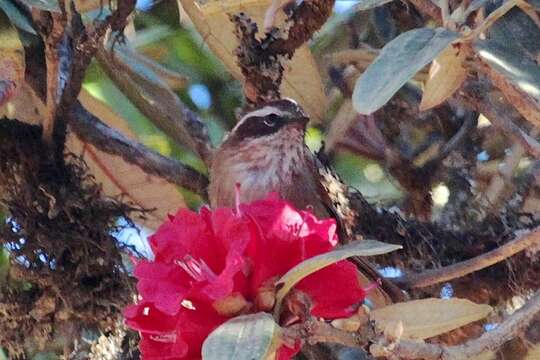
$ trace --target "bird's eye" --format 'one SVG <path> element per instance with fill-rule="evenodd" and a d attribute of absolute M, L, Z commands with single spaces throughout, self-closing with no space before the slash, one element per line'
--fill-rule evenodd
<path fill-rule="evenodd" d="M 269 127 L 275 127 L 278 121 L 278 116 L 274 114 L 272 114 L 270 115 L 264 119 L 264 124 Z"/>

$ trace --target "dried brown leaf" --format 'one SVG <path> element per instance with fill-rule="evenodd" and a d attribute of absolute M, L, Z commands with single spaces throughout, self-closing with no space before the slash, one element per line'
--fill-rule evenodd
<path fill-rule="evenodd" d="M 377 328 L 383 331 L 389 326 L 402 322 L 403 326 L 403 331 L 400 338 L 411 339 L 424 339 L 436 336 L 484 318 L 492 311 L 491 307 L 487 305 L 476 304 L 468 300 L 455 298 L 449 299 L 442 299 L 430 298 L 428 299 L 416 300 L 394 304 L 383 308 L 373 310 L 370 314 L 370 319 L 375 322 Z"/>
<path fill-rule="evenodd" d="M 465 60 L 471 52 L 470 47 L 465 44 L 458 43 L 456 44 L 450 44 L 431 64 L 427 81 L 426 81 L 422 99 L 419 108 L 421 112 L 432 108 L 442 103 L 448 98 L 457 90 L 458 90 L 467 77 L 467 70 L 464 65 Z"/>

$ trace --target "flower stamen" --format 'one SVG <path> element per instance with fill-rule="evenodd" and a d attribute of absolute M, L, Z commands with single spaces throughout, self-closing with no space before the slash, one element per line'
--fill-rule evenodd
<path fill-rule="evenodd" d="M 170 334 L 156 335 L 150 335 L 151 340 L 158 342 L 167 343 L 175 343 L 176 341 L 176 334 L 172 333 L 168 333 Z"/>
<path fill-rule="evenodd" d="M 238 216 L 241 216 L 240 203 L 240 191 L 241 185 L 240 183 L 236 183 L 235 186 L 235 206 L 236 212 Z"/>
<path fill-rule="evenodd" d="M 191 255 L 186 255 L 182 261 L 176 261 L 177 264 L 189 275 L 195 280 L 199 282 L 206 281 L 211 281 L 216 280 L 218 276 L 214 273 L 211 269 L 202 259 L 198 260 L 194 259 Z"/>

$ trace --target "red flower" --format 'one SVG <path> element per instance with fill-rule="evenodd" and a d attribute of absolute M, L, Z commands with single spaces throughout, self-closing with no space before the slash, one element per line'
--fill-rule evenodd
<path fill-rule="evenodd" d="M 317 220 L 310 212 L 296 210 L 288 203 L 271 194 L 267 199 L 240 205 L 238 211 L 222 208 L 211 211 L 204 207 L 199 214 L 186 210 L 181 210 L 162 225 L 149 241 L 155 256 L 154 261 L 141 261 L 136 265 L 135 274 L 138 280 L 137 288 L 141 299 L 138 304 L 128 307 L 125 312 L 127 325 L 141 332 L 140 349 L 145 359 L 199 359 L 202 343 L 211 331 L 231 317 L 247 312 L 270 311 L 273 304 L 274 294 L 273 286 L 275 281 L 293 267 L 309 258 L 330 251 L 337 243 L 335 220 Z M 311 313 L 315 316 L 329 319 L 351 315 L 366 295 L 358 283 L 356 268 L 352 263 L 342 261 L 325 268 L 305 278 L 294 288 L 308 295 L 312 304 Z M 283 346 L 278 353 L 279 360 L 291 358 L 299 349 L 299 343 L 292 349 Z"/>

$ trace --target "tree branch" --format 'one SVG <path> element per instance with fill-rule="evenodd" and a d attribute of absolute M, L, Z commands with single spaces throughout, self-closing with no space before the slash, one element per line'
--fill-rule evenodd
<path fill-rule="evenodd" d="M 433 2 L 429 0 L 408 0 L 420 13 L 436 21 L 440 24 L 442 24 L 442 13 L 440 8 Z"/>
<path fill-rule="evenodd" d="M 508 317 L 493 330 L 485 333 L 477 339 L 469 341 L 464 344 L 455 346 L 446 346 L 438 344 L 426 343 L 408 340 L 403 340 L 393 343 L 383 339 L 370 347 L 371 354 L 377 357 L 384 356 L 394 358 L 438 360 L 456 360 L 469 358 L 480 354 L 484 352 L 497 350 L 501 345 L 515 337 L 529 325 L 540 311 L 540 291 L 537 291 L 529 301 L 520 309 Z"/>
<path fill-rule="evenodd" d="M 78 102 L 77 102 L 69 119 L 70 128 L 75 132 L 80 139 L 93 145 L 100 150 L 111 154 L 120 156 L 126 161 L 136 165 L 149 174 L 158 176 L 166 180 L 171 183 L 181 186 L 189 190 L 206 197 L 206 190 L 208 183 L 207 178 L 192 168 L 179 162 L 163 156 L 149 149 L 143 145 L 126 137 L 116 130 L 109 127 L 89 112 Z"/>
<path fill-rule="evenodd" d="M 40 35 L 44 44 L 44 48 L 46 69 L 46 112 L 43 122 L 43 138 L 48 147 L 52 149 L 59 147 L 57 153 L 61 154 L 63 150 L 63 138 L 60 138 L 62 132 L 65 132 L 65 124 L 61 118 L 58 122 L 58 117 L 60 101 L 66 85 L 69 80 L 69 68 L 72 55 L 72 49 L 69 42 L 70 38 L 67 32 L 68 21 L 64 2 L 58 2 L 62 13 L 51 13 L 44 11 L 35 11 L 32 13 L 34 22 L 37 26 Z"/>
<path fill-rule="evenodd" d="M 256 23 L 243 13 L 231 16 L 231 20 L 236 26 L 236 35 L 239 40 L 240 44 L 236 51 L 239 65 L 245 78 L 244 91 L 248 102 L 255 104 L 281 97 L 279 89 L 282 80 L 284 68 L 284 62 L 292 58 L 295 50 L 311 38 L 314 32 L 318 30 L 325 23 L 332 11 L 335 0 L 313 0 L 304 2 L 294 8 L 294 2 L 285 10 L 287 18 L 281 28 L 272 27 L 260 41 L 257 37 L 258 28 Z"/>
<path fill-rule="evenodd" d="M 493 87 L 485 81 L 472 81 L 467 83 L 464 88 L 464 92 L 459 96 L 466 104 L 482 114 L 486 115 L 493 125 L 515 142 L 519 143 L 525 149 L 528 154 L 537 159 L 540 159 L 540 143 L 520 129 L 512 120 L 516 116 L 516 111 L 505 102 L 501 96 L 495 96 Z"/>
<path fill-rule="evenodd" d="M 410 288 L 418 288 L 425 287 L 444 282 L 461 277 L 493 265 L 529 248 L 539 247 L 540 243 L 540 227 L 532 231 L 520 231 L 517 238 L 491 251 L 471 259 L 448 266 L 426 271 L 419 274 L 407 276 L 397 281 L 400 285 L 404 285 Z"/>
<path fill-rule="evenodd" d="M 313 345 L 319 343 L 335 343 L 350 347 L 362 347 L 366 345 L 370 339 L 374 338 L 373 328 L 367 324 L 359 329 L 360 332 L 353 332 L 347 331 L 337 328 L 326 322 L 318 320 L 314 318 L 310 318 L 302 323 L 282 328 L 285 338 L 299 339 L 306 343 Z"/>
<path fill-rule="evenodd" d="M 78 12 L 74 2 L 69 2 L 70 10 L 65 8 L 66 4 L 63 0 L 59 2 L 61 13 L 50 13 L 46 11 L 33 11 L 33 18 L 38 27 L 45 46 L 46 71 L 46 95 L 47 115 L 43 123 L 43 136 L 46 143 L 53 146 L 57 160 L 62 158 L 65 139 L 66 125 L 64 120 L 76 100 L 81 88 L 86 69 L 90 63 L 104 34 L 109 28 L 115 31 L 121 31 L 125 27 L 127 18 L 135 8 L 135 0 L 119 1 L 116 9 L 105 20 L 95 22 L 96 26 L 87 28 L 83 23 L 81 16 Z"/>

